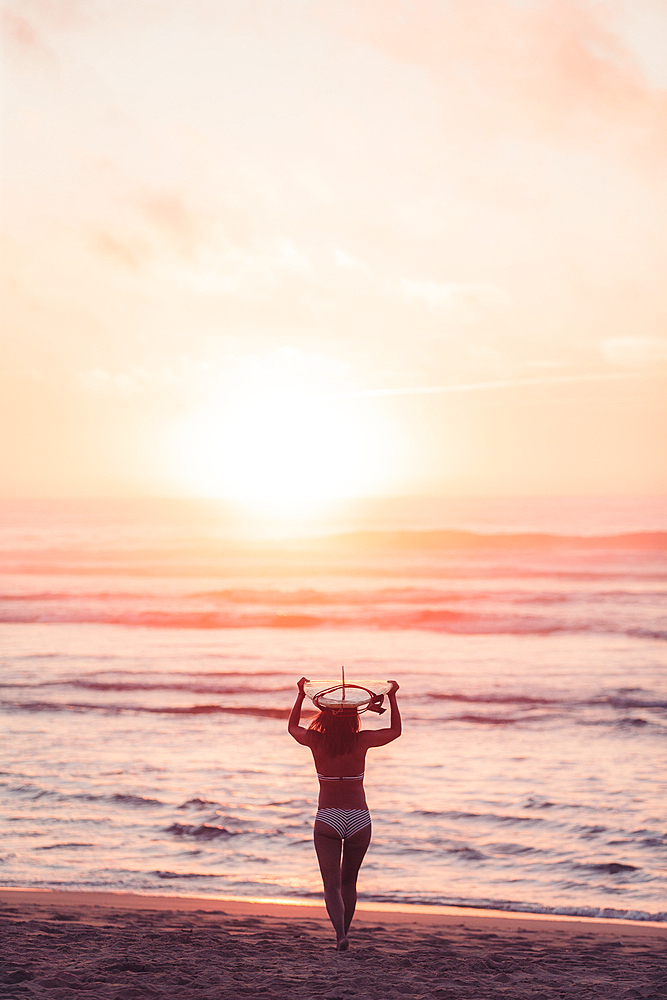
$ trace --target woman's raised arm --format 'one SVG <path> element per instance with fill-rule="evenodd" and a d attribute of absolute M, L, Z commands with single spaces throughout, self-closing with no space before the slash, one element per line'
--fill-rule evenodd
<path fill-rule="evenodd" d="M 389 700 L 391 713 L 390 718 L 390 727 L 372 731 L 365 731 L 363 735 L 366 741 L 366 746 L 382 746 L 387 744 L 398 738 L 402 732 L 402 725 L 400 713 L 397 703 L 396 697 L 396 693 L 399 689 L 399 684 L 394 680 L 388 681 L 392 686 L 387 696 Z"/>
<path fill-rule="evenodd" d="M 299 724 L 300 720 L 301 709 L 305 696 L 304 686 L 308 679 L 303 677 L 297 682 L 298 692 L 295 702 L 291 711 L 288 723 L 288 733 L 299 743 L 305 745 L 310 745 L 310 732 Z"/>

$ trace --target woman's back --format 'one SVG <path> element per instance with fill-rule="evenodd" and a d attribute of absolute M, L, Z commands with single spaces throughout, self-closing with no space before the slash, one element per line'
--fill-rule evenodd
<path fill-rule="evenodd" d="M 363 776 L 367 748 L 366 741 L 361 738 L 363 734 L 357 734 L 354 738 L 354 744 L 347 753 L 333 755 L 325 745 L 325 741 L 321 734 L 312 734 L 316 737 L 310 747 L 314 760 L 318 777 L 324 776 L 341 780 Z"/>
<path fill-rule="evenodd" d="M 361 733 L 354 737 L 356 745 L 350 752 L 340 755 L 331 755 L 323 745 L 324 741 L 322 734 L 313 732 L 314 739 L 310 745 L 320 786 L 318 804 L 320 808 L 332 807 L 345 808 L 367 808 L 363 785 L 366 751 L 365 741 L 360 739 Z"/>

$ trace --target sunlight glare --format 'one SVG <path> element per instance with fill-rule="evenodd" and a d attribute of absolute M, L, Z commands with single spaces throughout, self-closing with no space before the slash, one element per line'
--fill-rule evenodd
<path fill-rule="evenodd" d="M 312 507 L 324 502 L 350 496 L 375 495 L 391 485 L 395 437 L 375 400 L 347 399 L 324 394 L 316 395 L 273 392 L 247 395 L 225 410 L 210 405 L 188 416 L 171 433 L 168 448 L 173 475 L 182 487 L 200 496 L 223 497 L 277 511 L 295 507 Z"/>

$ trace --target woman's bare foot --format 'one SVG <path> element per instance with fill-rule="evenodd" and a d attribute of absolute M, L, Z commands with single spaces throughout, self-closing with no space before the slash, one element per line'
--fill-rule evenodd
<path fill-rule="evenodd" d="M 347 937 L 342 937 L 337 943 L 337 951 L 346 951 L 349 947 L 349 941 Z"/>

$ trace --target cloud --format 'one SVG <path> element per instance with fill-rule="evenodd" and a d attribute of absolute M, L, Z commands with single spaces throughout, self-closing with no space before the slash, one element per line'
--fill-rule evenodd
<path fill-rule="evenodd" d="M 297 272 L 313 273 L 313 268 L 305 255 L 298 251 L 293 242 L 288 239 L 281 239 L 279 243 L 278 251 L 276 255 L 275 261 L 278 266 Z"/>
<path fill-rule="evenodd" d="M 399 293 L 410 302 L 424 302 L 432 312 L 442 311 L 458 319 L 473 321 L 478 319 L 492 309 L 509 303 L 508 293 L 492 284 L 467 284 L 401 279 L 398 285 Z"/>
<path fill-rule="evenodd" d="M 117 219 L 113 228 L 99 229 L 92 234 L 92 245 L 97 254 L 108 261 L 135 271 L 151 260 L 178 261 L 176 271 L 184 271 L 183 261 L 190 261 L 191 270 L 200 276 L 197 287 L 206 288 L 210 283 L 205 274 L 207 269 L 202 259 L 207 255 L 209 235 L 196 214 L 187 208 L 183 197 L 175 193 L 157 192 L 143 195 L 137 199 L 128 193 L 117 210 Z M 188 282 L 183 274 L 180 280 Z"/>
<path fill-rule="evenodd" d="M 45 41 L 42 34 L 28 18 L 22 13 L 16 13 L 6 8 L 2 11 L 1 20 L 1 29 L 5 50 L 16 58 L 33 61 L 44 68 L 51 69 L 57 68 L 59 64 L 54 51 Z"/>
<path fill-rule="evenodd" d="M 293 345 L 287 344 L 277 349 L 261 353 L 230 355 L 219 361 L 202 360 L 184 356 L 170 364 L 142 365 L 126 364 L 114 370 L 100 366 L 76 373 L 76 382 L 86 393 L 97 396 L 127 396 L 158 392 L 193 396 L 199 399 L 215 399 L 237 393 L 258 395 L 264 393 L 301 394 L 347 392 L 353 384 L 351 365 L 317 351 L 305 351 Z M 41 372 L 34 377 L 44 378 Z"/>
<path fill-rule="evenodd" d="M 434 385 L 355 390 L 338 393 L 342 396 L 363 397 L 442 395 L 508 389 L 518 389 L 539 386 L 573 385 L 578 383 L 618 381 L 640 377 L 632 373 L 595 373 L 587 373 L 502 379 L 492 379 L 480 382 L 466 383 L 453 383 L 446 385 Z"/>
<path fill-rule="evenodd" d="M 78 383 L 85 391 L 94 395 L 131 395 L 145 392 L 151 389 L 162 389 L 172 387 L 176 380 L 169 368 L 154 370 L 143 367 L 130 365 L 123 371 L 110 371 L 101 367 L 97 367 L 91 370 L 77 373 L 76 378 Z"/>
<path fill-rule="evenodd" d="M 119 238 L 106 231 L 100 230 L 92 235 L 92 244 L 94 251 L 106 260 L 133 271 L 137 270 L 146 260 L 150 255 L 150 250 L 143 244 L 128 238 Z"/>
<path fill-rule="evenodd" d="M 662 318 L 657 275 L 663 237 L 658 190 L 627 164 L 628 151 L 643 140 L 646 122 L 641 113 L 626 134 L 607 135 L 599 122 L 621 121 L 648 93 L 607 17 L 614 4 L 537 0 L 351 0 L 301 5 L 263 0 L 249 26 L 239 27 L 236 5 L 143 0 L 70 5 L 70 33 L 48 13 L 60 3 L 26 1 L 10 9 L 27 11 L 68 70 L 55 88 L 20 77 L 15 124 L 33 110 L 43 123 L 30 143 L 13 133 L 14 165 L 8 176 L 13 231 L 27 249 L 19 283 L 41 303 L 45 320 L 20 303 L 20 329 L 29 327 L 36 343 L 57 328 L 61 353 L 86 351 L 77 367 L 110 369 L 122 357 L 143 361 L 163 351 L 172 358 L 200 343 L 243 342 L 249 352 L 289 342 L 309 347 L 323 336 L 326 350 L 358 365 L 372 385 L 381 370 L 408 380 L 487 377 L 525 370 L 534 357 L 578 365 L 582 349 L 602 364 L 599 342 L 634 329 L 659 330 Z M 629 102 L 618 117 L 589 117 L 622 83 Z M 642 325 L 631 326 L 637 296 L 644 302 Z"/>
<path fill-rule="evenodd" d="M 85 28 L 93 23 L 104 19 L 110 11 L 105 9 L 106 5 L 90 0 L 4 0 L 1 18 L 3 39 L 9 53 L 15 56 L 28 56 L 41 63 L 44 68 L 56 69 L 63 65 L 56 55 L 57 35 Z M 118 7 L 121 0 L 115 0 Z"/>
<path fill-rule="evenodd" d="M 5 39 L 24 49 L 33 49 L 39 44 L 36 30 L 32 24 L 24 17 L 14 14 L 6 9 L 2 12 L 3 34 Z"/>
<path fill-rule="evenodd" d="M 348 254 L 339 249 L 334 249 L 334 260 L 337 268 L 360 272 L 366 275 L 370 276 L 371 270 L 367 264 Z"/>
<path fill-rule="evenodd" d="M 186 209 L 183 199 L 178 193 L 145 196 L 142 200 L 142 208 L 144 219 L 184 257 L 191 257 L 201 237 L 201 226 L 192 213 Z"/>
<path fill-rule="evenodd" d="M 113 17 L 126 17 L 130 14 L 138 15 L 140 6 L 147 7 L 136 0 L 114 0 L 113 5 L 100 0 L 4 0 L 4 5 L 10 16 L 19 15 L 30 20 L 33 25 L 37 25 L 41 35 L 52 35 L 70 33 L 98 24 L 103 24 Z M 159 6 L 162 14 L 170 6 L 170 0 L 161 0 Z M 150 13 L 151 4 L 143 13 Z"/>
<path fill-rule="evenodd" d="M 645 365 L 657 362 L 667 361 L 667 338 L 655 338 L 639 336 L 617 336 L 605 340 L 602 344 L 602 353 L 606 360 L 613 364 L 620 365 Z"/>
<path fill-rule="evenodd" d="M 452 0 L 449 4 L 432 0 L 343 0 L 319 7 L 319 17 L 349 42 L 372 46 L 396 62 L 422 67 L 443 96 L 443 128 L 455 126 L 469 135 L 503 136 L 529 134 L 592 145 L 599 140 L 600 131 L 619 128 L 631 133 L 633 145 L 664 149 L 663 122 L 667 96 L 648 86 L 632 48 L 625 43 L 612 18 L 614 5 L 573 0 L 545 0 L 519 5 L 508 0 Z"/>
<path fill-rule="evenodd" d="M 663 0 L 616 0 L 611 9 L 612 20 L 625 42 L 635 55 L 641 68 L 643 76 L 649 86 L 655 89 L 667 89 L 667 7 Z"/>

